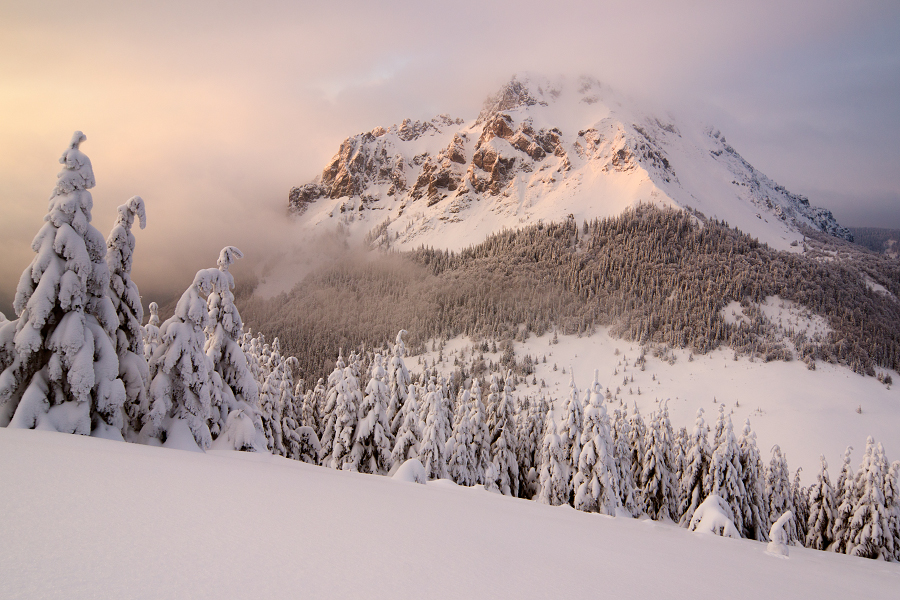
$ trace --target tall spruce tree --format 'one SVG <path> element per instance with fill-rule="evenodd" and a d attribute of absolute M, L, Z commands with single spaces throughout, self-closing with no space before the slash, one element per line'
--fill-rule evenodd
<path fill-rule="evenodd" d="M 890 531 L 889 517 L 884 496 L 885 471 L 886 463 L 881 445 L 876 446 L 873 438 L 869 435 L 864 457 L 856 476 L 854 485 L 857 492 L 850 521 L 848 549 L 847 553 L 866 558 L 893 558 L 893 536 L 889 535 Z"/>
<path fill-rule="evenodd" d="M 560 430 L 560 437 L 563 445 L 568 476 L 569 502 L 574 505 L 574 479 L 578 469 L 578 465 L 581 449 L 582 430 L 584 418 L 582 405 L 579 398 L 579 393 L 575 383 L 573 370 L 570 365 L 569 396 L 562 417 L 562 422 Z"/>
<path fill-rule="evenodd" d="M 151 302 L 148 307 L 150 314 L 147 324 L 143 327 L 142 336 L 144 343 L 144 356 L 149 366 L 149 360 L 155 350 L 161 342 L 159 332 L 160 320 L 158 312 L 158 306 L 156 302 Z"/>
<path fill-rule="evenodd" d="M 643 464 L 646 447 L 647 428 L 635 401 L 633 405 L 633 411 L 628 421 L 629 428 L 628 433 L 629 448 L 631 453 L 632 480 L 635 486 L 635 492 L 634 496 L 635 506 L 634 517 L 648 512 L 648 507 L 642 489 L 642 478 Z"/>
<path fill-rule="evenodd" d="M 491 447 L 492 461 L 496 484 L 501 493 L 505 495 L 518 496 L 519 476 L 516 454 L 517 441 L 515 435 L 516 431 L 514 417 L 515 408 L 511 395 L 514 384 L 510 370 L 505 383 L 505 390 L 497 407 L 496 416 L 497 423 L 495 437 Z"/>
<path fill-rule="evenodd" d="M 783 515 L 789 511 L 793 514 L 794 510 L 790 476 L 786 459 L 777 444 L 772 447 L 772 456 L 767 473 L 766 484 L 766 495 L 768 500 L 769 514 L 769 522 L 774 523 Z M 784 524 L 788 540 L 792 544 L 796 544 L 799 540 L 795 519 L 791 519 Z"/>
<path fill-rule="evenodd" d="M 835 499 L 836 507 L 835 517 L 831 535 L 832 543 L 829 549 L 839 553 L 848 553 L 850 545 L 850 523 L 852 518 L 854 505 L 856 498 L 856 491 L 854 483 L 854 475 L 851 465 L 851 455 L 852 447 L 848 446 L 844 453 L 842 467 L 835 488 L 836 495 Z"/>
<path fill-rule="evenodd" d="M 392 460 L 395 466 L 399 466 L 408 459 L 418 458 L 422 439 L 423 427 L 419 416 L 420 412 L 418 404 L 416 389 L 415 385 L 409 385 L 407 393 L 405 394 L 406 400 L 398 413 L 401 421 L 392 451 Z"/>
<path fill-rule="evenodd" d="M 486 410 L 482 401 L 482 393 L 478 378 L 473 378 L 471 385 L 471 400 L 469 417 L 472 429 L 472 447 L 473 463 L 472 468 L 476 484 L 487 484 L 487 473 L 491 464 L 491 439 L 486 417 Z"/>
<path fill-rule="evenodd" d="M 51 196 L 45 222 L 31 245 L 37 255 L 20 277 L 13 305 L 18 319 L 0 326 L 0 426 L 46 429 L 121 439 L 124 424 L 122 409 L 125 399 L 125 388 L 119 376 L 119 366 L 113 339 L 119 321 L 109 296 L 109 270 L 106 260 L 107 249 L 103 237 L 91 223 L 92 197 L 89 191 L 95 184 L 91 161 L 79 148 L 87 137 L 77 130 L 59 161 L 63 166 Z"/>
<path fill-rule="evenodd" d="M 406 330 L 400 330 L 397 334 L 388 370 L 389 402 L 386 415 L 389 423 L 392 436 L 396 436 L 402 422 L 398 416 L 407 399 L 406 395 L 411 381 L 408 370 L 403 359 L 406 355 L 406 347 L 402 336 L 407 334 Z"/>
<path fill-rule="evenodd" d="M 126 398 L 124 406 L 126 439 L 133 441 L 142 427 L 142 416 L 149 409 L 146 393 L 149 383 L 149 367 L 144 351 L 143 309 L 138 288 L 131 278 L 135 241 L 131 229 L 136 217 L 142 230 L 146 224 L 144 201 L 138 196 L 134 196 L 117 209 L 118 214 L 116 222 L 107 240 L 107 264 L 110 274 L 109 295 L 117 316 L 118 326 L 113 338 L 119 363 L 119 376 L 125 386 Z"/>
<path fill-rule="evenodd" d="M 620 499 L 622 507 L 634 517 L 641 512 L 636 499 L 637 493 L 637 486 L 635 485 L 633 465 L 633 453 L 630 436 L 631 430 L 629 421 L 627 417 L 627 408 L 623 406 L 614 411 L 613 433 L 614 437 L 616 465 L 620 489 Z"/>
<path fill-rule="evenodd" d="M 428 384 L 425 400 L 428 409 L 420 452 L 420 458 L 429 479 L 439 479 L 448 477 L 446 446 L 450 433 L 450 416 L 442 395 L 441 387 L 432 380 Z"/>
<path fill-rule="evenodd" d="M 569 499 L 568 476 L 565 460 L 565 449 L 558 434 L 554 416 L 552 410 L 548 413 L 545 428 L 546 433 L 542 442 L 540 468 L 540 483 L 539 502 L 553 506 L 557 506 L 567 503 Z"/>
<path fill-rule="evenodd" d="M 333 451 L 338 405 L 341 401 L 341 395 L 344 391 L 344 370 L 346 366 L 341 349 L 335 363 L 335 367 L 328 377 L 323 410 L 323 421 L 321 438 L 323 456 L 331 457 Z M 326 462 L 327 466 L 332 466 L 330 462 Z"/>
<path fill-rule="evenodd" d="M 452 447 L 449 457 L 449 473 L 452 479 L 459 485 L 472 486 L 476 484 L 477 478 L 474 470 L 475 458 L 475 446 L 473 442 L 473 431 L 471 419 L 470 397 L 468 390 L 461 390 L 460 395 L 461 402 L 456 411 L 459 415 L 452 432 L 452 444 L 447 445 Z"/>
<path fill-rule="evenodd" d="M 680 511 L 682 515 L 680 521 L 681 527 L 687 527 L 693 517 L 694 512 L 710 492 L 708 485 L 708 477 L 712 452 L 708 440 L 708 428 L 703 417 L 703 409 L 699 408 L 697 412 L 695 423 L 688 440 L 688 447 L 685 453 L 685 464 L 680 481 L 681 490 L 680 494 L 681 500 Z"/>
<path fill-rule="evenodd" d="M 889 531 L 889 535 L 892 537 L 893 553 L 892 561 L 900 561 L 900 461 L 893 461 L 889 467 L 885 485 L 885 503 L 888 515 Z"/>
<path fill-rule="evenodd" d="M 677 492 L 675 478 L 672 468 L 672 443 L 673 435 L 665 404 L 661 403 L 660 409 L 653 413 L 650 425 L 647 429 L 646 438 L 641 464 L 641 494 L 647 515 L 656 520 L 670 520 L 677 519 Z"/>
<path fill-rule="evenodd" d="M 729 415 L 722 429 L 719 445 L 714 449 L 711 459 L 706 486 L 710 493 L 719 496 L 728 506 L 735 520 L 735 524 L 740 527 L 744 520 L 741 510 L 742 506 L 741 502 L 745 495 L 742 479 L 740 455 L 740 450 L 733 432 L 733 424 Z"/>
<path fill-rule="evenodd" d="M 615 516 L 618 508 L 621 507 L 618 474 L 615 463 L 614 447 L 610 430 L 610 424 L 602 394 L 590 393 L 590 403 L 584 410 L 584 419 L 581 442 L 581 452 L 574 481 L 574 507 L 579 510 Z"/>
<path fill-rule="evenodd" d="M 768 520 L 768 507 L 764 497 L 764 479 L 763 468 L 756 440 L 756 434 L 752 430 L 747 418 L 739 442 L 740 452 L 741 476 L 744 492 L 741 502 L 741 512 L 743 520 L 741 524 L 736 523 L 743 537 L 760 541 L 767 541 L 767 532 L 770 526 Z"/>
<path fill-rule="evenodd" d="M 806 540 L 807 534 L 807 525 L 809 517 L 809 510 L 808 497 L 809 489 L 801 485 L 800 474 L 802 468 L 798 468 L 795 473 L 791 487 L 792 502 L 794 506 L 794 518 L 797 534 L 798 544 L 802 546 Z"/>
<path fill-rule="evenodd" d="M 146 441 L 154 439 L 166 444 L 189 448 L 191 439 L 200 449 L 208 449 L 212 440 L 208 424 L 211 408 L 211 386 L 212 361 L 204 352 L 205 335 L 204 330 L 208 323 L 208 309 L 204 296 L 212 290 L 219 273 L 214 269 L 204 269 L 197 273 L 191 285 L 180 298 L 173 316 L 160 326 L 161 342 L 150 359 L 150 412 L 146 415 L 140 438 Z"/>
<path fill-rule="evenodd" d="M 220 432 L 225 428 L 231 412 L 240 411 L 230 422 L 245 422 L 250 423 L 259 435 L 251 444 L 244 443 L 236 450 L 260 451 L 264 449 L 264 429 L 260 413 L 258 384 L 248 364 L 247 358 L 239 343 L 243 335 L 243 322 L 234 301 L 234 279 L 228 268 L 243 255 L 237 247 L 227 246 L 221 250 L 217 263 L 218 275 L 213 288 L 207 298 L 209 321 L 206 328 L 207 338 L 205 345 L 205 352 L 212 362 L 214 371 L 218 374 L 217 382 L 219 389 L 220 404 L 215 412 L 219 412 L 212 426 Z M 281 389 L 286 385 L 291 385 L 293 363 L 279 366 L 288 370 L 281 373 L 278 393 L 283 398 L 291 396 L 292 392 Z"/>
<path fill-rule="evenodd" d="M 358 368 L 355 368 L 354 354 L 351 352 L 350 364 L 343 369 L 343 377 L 337 382 L 335 408 L 334 433 L 331 455 L 331 467 L 340 470 L 358 471 L 359 466 L 352 451 L 356 429 L 358 425 L 358 413 L 363 400 L 357 379 Z"/>
<path fill-rule="evenodd" d="M 353 451 L 355 456 L 354 461 L 358 466 L 360 473 L 387 474 L 393 465 L 392 452 L 394 443 L 387 417 L 387 406 L 390 401 L 390 392 L 386 381 L 387 375 L 381 354 L 375 354 L 371 372 L 371 378 L 366 387 L 365 394 L 360 410 L 360 416 Z"/>
<path fill-rule="evenodd" d="M 828 473 L 828 467 L 824 455 L 820 455 L 821 467 L 816 484 L 809 490 L 809 505 L 810 511 L 807 528 L 807 534 L 805 542 L 806 547 L 818 550 L 826 550 L 831 544 L 833 540 L 832 535 L 835 519 L 836 508 L 835 503 L 835 496 Z"/>

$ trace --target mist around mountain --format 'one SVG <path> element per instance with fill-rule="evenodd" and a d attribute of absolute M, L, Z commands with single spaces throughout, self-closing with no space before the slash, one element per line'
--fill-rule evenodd
<path fill-rule="evenodd" d="M 482 243 L 458 252 L 426 248 L 368 256 L 353 254 L 311 275 L 290 292 L 266 299 L 256 295 L 246 300 L 243 311 L 249 325 L 271 336 L 276 334 L 287 351 L 300 357 L 303 377 L 318 378 L 339 348 L 376 347 L 402 327 L 410 331 L 410 347 L 418 349 L 426 340 L 460 335 L 519 340 L 549 331 L 587 336 L 599 326 L 609 326 L 613 334 L 641 344 L 662 344 L 703 354 L 724 345 L 740 355 L 768 360 L 805 360 L 812 368 L 817 360 L 842 364 L 861 374 L 875 375 L 877 369 L 898 369 L 900 356 L 900 265 L 888 257 L 874 255 L 831 236 L 807 230 L 793 253 L 778 251 L 733 228 L 695 212 L 640 206 L 614 218 L 578 223 L 574 218 L 558 223 L 544 223 L 493 235 Z M 827 328 L 817 331 L 769 323 L 758 307 L 775 294 L 827 322 Z M 747 318 L 729 322 L 721 311 L 729 303 L 740 304 Z"/>

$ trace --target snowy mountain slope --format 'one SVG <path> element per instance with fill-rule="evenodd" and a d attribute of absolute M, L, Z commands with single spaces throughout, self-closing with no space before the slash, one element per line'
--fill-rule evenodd
<path fill-rule="evenodd" d="M 814 482 L 819 472 L 819 456 L 824 454 L 836 478 L 844 450 L 851 445 L 853 466 L 861 461 L 868 435 L 883 443 L 890 457 L 898 457 L 897 433 L 900 429 L 900 388 L 882 385 L 876 378 L 857 375 L 846 367 L 819 362 L 814 372 L 800 361 L 752 361 L 745 356 L 735 360 L 732 350 L 722 349 L 692 357 L 689 350 L 668 350 L 666 356 L 647 355 L 644 370 L 634 367 L 640 352 L 640 345 L 609 336 L 607 328 L 601 328 L 591 336 L 558 336 L 558 343 L 551 344 L 552 334 L 529 337 L 525 342 L 514 342 L 516 357 L 534 356 L 533 372 L 516 386 L 515 396 L 543 396 L 553 401 L 557 416 L 563 413 L 572 377 L 584 398 L 598 370 L 598 382 L 614 396 L 607 405 L 609 412 L 626 404 L 630 412 L 636 404 L 645 419 L 666 400 L 673 427 L 692 429 L 698 408 L 703 408 L 707 423 L 714 423 L 721 406 L 732 419 L 736 431 L 742 430 L 747 419 L 756 435 L 763 460 L 768 465 L 773 445 L 778 444 L 786 454 L 792 473 L 799 467 L 804 485 Z M 435 360 L 437 370 L 449 378 L 457 361 L 471 360 L 474 343 L 462 336 L 446 342 L 442 350 L 426 352 L 420 359 L 429 366 Z M 501 352 L 484 354 L 485 361 L 501 362 Z M 408 360 L 411 368 L 418 367 L 418 358 Z M 900 378 L 896 372 L 886 371 L 893 378 Z"/>
<path fill-rule="evenodd" d="M 763 543 L 698 534 L 658 522 L 607 517 L 495 495 L 476 488 L 460 488 L 443 481 L 423 485 L 316 467 L 272 456 L 234 453 L 199 454 L 47 432 L 0 429 L 0 510 L 4 516 L 0 531 L 0 596 L 11 598 L 236 598 L 259 597 L 333 598 L 544 598 L 548 597 L 691 598 L 894 598 L 900 579 L 898 565 L 794 547 L 787 558 L 767 554 Z"/>
<path fill-rule="evenodd" d="M 467 121 L 443 115 L 426 122 L 411 121 L 347 138 L 316 182 L 291 189 L 289 203 L 302 229 L 311 231 L 340 224 L 354 237 L 402 248 L 425 245 L 456 250 L 481 241 L 490 233 L 539 221 L 560 221 L 571 213 L 579 221 L 614 215 L 639 203 L 690 207 L 736 226 L 774 247 L 788 251 L 804 225 L 849 238 L 849 231 L 839 225 L 829 211 L 811 206 L 806 198 L 792 194 L 752 167 L 726 141 L 720 131 L 697 124 L 679 124 L 644 113 L 603 84 L 590 78 L 550 80 L 529 74 L 516 76 L 488 101 L 476 119 Z"/>

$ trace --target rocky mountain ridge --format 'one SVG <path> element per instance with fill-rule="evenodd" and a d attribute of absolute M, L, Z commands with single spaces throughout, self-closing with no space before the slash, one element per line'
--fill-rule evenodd
<path fill-rule="evenodd" d="M 722 219 L 775 247 L 785 249 L 802 236 L 802 227 L 811 227 L 849 240 L 853 237 L 830 213 L 770 180 L 741 157 L 716 128 L 687 127 L 637 111 L 601 82 L 584 77 L 573 82 L 520 74 L 487 99 L 474 122 L 441 115 L 429 121 L 406 121 L 386 129 L 382 127 L 346 139 L 316 181 L 291 189 L 288 206 L 303 228 L 321 228 L 337 223 L 353 237 L 365 237 L 369 243 L 401 247 L 431 246 L 457 249 L 476 243 L 493 232 L 543 220 L 561 220 L 570 215 L 582 220 L 615 215 L 629 207 L 644 204 L 693 208 L 708 216 Z"/>

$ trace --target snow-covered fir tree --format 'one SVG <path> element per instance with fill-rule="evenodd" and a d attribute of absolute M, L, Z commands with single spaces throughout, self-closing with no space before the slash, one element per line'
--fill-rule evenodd
<path fill-rule="evenodd" d="M 468 414 L 470 407 L 470 403 L 471 391 L 461 384 L 458 388 L 456 396 L 456 401 L 453 410 L 452 426 L 454 431 L 458 428 L 463 417 Z"/>
<path fill-rule="evenodd" d="M 498 435 L 499 425 L 499 417 L 498 413 L 501 402 L 501 390 L 500 375 L 497 373 L 492 373 L 490 383 L 488 389 L 488 395 L 484 402 L 486 410 L 486 421 L 490 435 L 490 440 L 492 444 Z"/>
<path fill-rule="evenodd" d="M 540 456 L 543 433 L 544 414 L 541 409 L 541 401 L 535 399 L 525 400 L 525 402 L 516 415 L 517 437 L 517 458 L 521 482 L 520 487 L 520 497 L 527 498 L 533 498 L 540 489 L 539 476 Z"/>
<path fill-rule="evenodd" d="M 640 491 L 646 512 L 655 520 L 669 520 L 677 518 L 677 493 L 675 475 L 672 471 L 672 442 L 673 434 L 665 405 L 661 403 L 660 409 L 653 414 L 647 432 L 641 464 Z"/>
<path fill-rule="evenodd" d="M 257 382 L 248 364 L 246 356 L 239 343 L 243 335 L 243 323 L 235 303 L 233 294 L 234 280 L 229 270 L 230 265 L 243 256 L 239 249 L 228 245 L 221 250 L 218 260 L 218 276 L 207 300 L 209 319 L 206 329 L 207 336 L 205 351 L 212 362 L 214 371 L 219 376 L 212 379 L 218 388 L 219 405 L 214 407 L 211 428 L 217 437 L 227 424 L 230 413 L 238 410 L 243 416 L 233 418 L 231 423 L 247 420 L 252 423 L 259 435 L 253 444 L 235 450 L 264 451 L 264 429 L 259 410 L 259 390 Z M 288 385 L 283 373 L 279 386 Z M 278 390 L 282 397 L 287 394 L 282 390 Z"/>
<path fill-rule="evenodd" d="M 565 459 L 568 472 L 568 483 L 570 495 L 570 502 L 574 502 L 574 480 L 581 451 L 582 428 L 584 419 L 583 407 L 579 398 L 579 393 L 575 383 L 573 370 L 570 365 L 569 396 L 562 417 L 562 421 L 560 429 L 560 435 L 565 453 Z"/>
<path fill-rule="evenodd" d="M 832 535 L 836 513 L 835 496 L 828 473 L 828 467 L 824 455 L 820 455 L 821 469 L 817 479 L 817 483 L 809 489 L 809 503 L 810 513 L 807 524 L 807 533 L 805 541 L 805 547 L 820 550 L 826 550 L 831 544 L 833 540 Z"/>
<path fill-rule="evenodd" d="M 283 427 L 283 422 L 285 411 L 290 410 L 290 406 L 293 402 L 292 390 L 284 390 L 284 383 L 286 366 L 281 355 L 279 339 L 275 338 L 272 343 L 267 349 L 267 359 L 265 371 L 267 375 L 259 391 L 259 398 L 260 414 L 263 431 L 267 441 L 267 447 L 274 454 L 281 456 L 288 456 Z"/>
<path fill-rule="evenodd" d="M 386 381 L 387 375 L 381 354 L 376 353 L 371 370 L 371 378 L 366 386 L 364 399 L 360 407 L 359 418 L 353 450 L 354 457 L 353 462 L 357 465 L 360 472 L 378 474 L 387 474 L 393 465 L 392 452 L 394 445 L 387 416 L 387 406 L 390 401 L 390 392 Z"/>
<path fill-rule="evenodd" d="M 486 418 L 486 410 L 482 402 L 482 391 L 477 378 L 473 378 L 471 386 L 469 418 L 472 430 L 472 452 L 473 460 L 472 469 L 476 484 L 488 484 L 488 479 L 486 474 L 491 464 L 491 443 L 490 434 Z"/>
<path fill-rule="evenodd" d="M 856 475 L 854 486 L 857 492 L 850 521 L 849 540 L 846 553 L 866 558 L 893 558 L 893 537 L 890 533 L 889 515 L 885 504 L 884 487 L 886 461 L 880 444 L 876 446 L 873 438 L 869 435 L 864 457 Z"/>
<path fill-rule="evenodd" d="M 91 223 L 92 197 L 89 191 L 95 184 L 91 161 L 79 148 L 87 137 L 78 130 L 59 161 L 63 166 L 50 199 L 45 222 L 31 245 L 37 254 L 20 278 L 13 304 L 18 319 L 4 324 L 0 330 L 0 426 L 46 429 L 121 439 L 124 423 L 122 408 L 125 401 L 125 388 L 119 376 L 119 366 L 113 339 L 119 321 L 109 296 L 109 270 L 106 260 L 107 249 L 103 237 Z"/>
<path fill-rule="evenodd" d="M 807 535 L 807 524 L 809 516 L 808 494 L 809 490 L 801 485 L 800 474 L 802 469 L 798 468 L 795 473 L 791 487 L 791 495 L 794 508 L 795 523 L 799 545 L 803 545 Z"/>
<path fill-rule="evenodd" d="M 328 377 L 324 403 L 322 432 L 321 437 L 323 456 L 331 457 L 333 450 L 338 404 L 341 400 L 340 396 L 344 391 L 344 370 L 346 366 L 341 349 L 335 363 L 335 367 Z"/>
<path fill-rule="evenodd" d="M 401 419 L 401 424 L 397 432 L 394 446 L 392 450 L 392 460 L 395 466 L 399 466 L 408 459 L 418 458 L 422 436 L 423 428 L 419 415 L 420 411 L 418 404 L 416 389 L 415 385 L 408 385 L 405 402 L 398 415 Z"/>
<path fill-rule="evenodd" d="M 766 477 L 766 496 L 768 500 L 769 522 L 775 523 L 783 514 L 789 511 L 793 513 L 793 506 L 790 476 L 786 459 L 782 453 L 780 448 L 777 444 L 772 447 L 772 455 Z M 790 544 L 795 544 L 799 541 L 795 520 L 791 519 L 784 527 Z"/>
<path fill-rule="evenodd" d="M 428 384 L 425 402 L 428 409 L 419 456 L 429 479 L 439 479 L 448 477 L 447 466 L 446 443 L 451 434 L 450 427 L 450 418 L 442 394 L 441 387 L 432 380 Z"/>
<path fill-rule="evenodd" d="M 584 410 L 584 419 L 581 442 L 581 452 L 574 481 L 574 507 L 579 510 L 615 516 L 621 504 L 617 469 L 615 464 L 614 449 L 609 420 L 602 394 L 591 392 L 590 403 Z"/>
<path fill-rule="evenodd" d="M 565 461 L 565 449 L 557 432 L 557 428 L 553 412 L 551 409 L 547 415 L 544 429 L 546 433 L 542 443 L 540 457 L 540 490 L 538 498 L 541 503 L 556 506 L 567 503 L 569 499 L 568 478 L 568 473 Z"/>
<path fill-rule="evenodd" d="M 190 447 L 191 440 L 201 449 L 208 449 L 212 440 L 207 422 L 210 416 L 212 360 L 204 352 L 205 337 L 204 332 L 209 318 L 205 295 L 211 291 L 218 278 L 218 270 L 205 268 L 197 273 L 192 283 L 177 303 L 174 315 L 160 326 L 162 342 L 150 359 L 150 412 L 146 415 L 140 438 L 147 441 L 152 438 L 164 443 Z"/>
<path fill-rule="evenodd" d="M 626 414 L 627 410 L 624 405 L 614 411 L 613 428 L 614 443 L 615 447 L 614 452 L 620 491 L 620 504 L 632 517 L 640 513 L 636 499 L 637 492 L 634 478 L 633 463 L 633 452 L 630 437 L 631 430 L 629 421 Z"/>
<path fill-rule="evenodd" d="M 687 447 L 685 451 L 685 461 L 680 480 L 680 490 L 681 505 L 679 511 L 682 515 L 680 521 L 681 526 L 686 527 L 691 521 L 695 510 L 710 492 L 708 485 L 709 467 L 712 453 L 708 439 L 708 428 L 703 417 L 704 410 L 700 408 L 697 412 L 694 426 L 689 436 Z"/>
<path fill-rule="evenodd" d="M 323 426 L 323 414 L 325 394 L 324 378 L 319 378 L 315 386 L 312 390 L 308 390 L 303 396 L 302 421 L 303 425 L 311 427 L 317 435 L 317 438 L 321 438 Z M 302 381 L 297 385 L 302 385 Z"/>
<path fill-rule="evenodd" d="M 722 410 L 719 421 L 723 421 L 719 444 L 713 451 L 710 461 L 709 470 L 705 486 L 709 492 L 718 496 L 728 505 L 737 525 L 743 523 L 741 500 L 745 494 L 742 478 L 739 446 L 733 432 L 733 425 L 730 415 L 726 419 Z M 720 429 L 717 423 L 717 430 Z"/>
<path fill-rule="evenodd" d="M 395 343 L 389 365 L 389 388 L 390 398 L 387 412 L 392 436 L 396 436 L 398 430 L 401 424 L 398 414 L 406 401 L 406 396 L 411 380 L 404 359 L 406 355 L 406 348 L 402 336 L 407 334 L 406 330 L 400 330 L 396 336 Z"/>
<path fill-rule="evenodd" d="M 146 393 L 149 382 L 149 367 L 144 351 L 143 309 L 137 285 L 130 279 L 135 247 L 135 239 L 131 229 L 136 217 L 142 230 L 146 224 L 144 201 L 138 196 L 134 196 L 117 209 L 118 214 L 116 222 L 107 240 L 107 263 L 110 275 L 109 295 L 117 316 L 118 326 L 113 338 L 119 363 L 119 376 L 125 386 L 126 398 L 124 406 L 126 439 L 134 440 L 142 425 L 142 417 L 148 408 Z"/>
<path fill-rule="evenodd" d="M 900 561 L 900 461 L 893 461 L 889 467 L 885 485 L 885 504 L 888 516 L 889 528 L 889 534 L 893 539 L 893 561 Z"/>
<path fill-rule="evenodd" d="M 764 479 L 763 468 L 756 440 L 756 435 L 752 429 L 747 418 L 739 442 L 741 470 L 741 479 L 744 491 L 741 501 L 741 512 L 743 523 L 735 523 L 745 538 L 766 541 L 769 527 L 768 518 L 768 506 L 764 496 Z"/>
<path fill-rule="evenodd" d="M 836 509 L 834 523 L 831 534 L 832 542 L 830 550 L 840 553 L 847 553 L 850 541 L 850 524 L 856 499 L 856 491 L 854 483 L 855 477 L 851 465 L 851 455 L 852 447 L 847 447 L 843 455 L 842 468 L 835 487 L 835 497 Z"/>
<path fill-rule="evenodd" d="M 298 361 L 295 357 L 291 356 L 282 360 L 278 370 L 280 374 L 278 407 L 280 412 L 280 427 L 285 456 L 292 459 L 317 465 L 319 460 L 320 445 L 317 437 L 313 429 L 301 425 L 303 400 L 302 388 L 295 387 L 293 381 L 293 372 L 300 366 Z"/>
<path fill-rule="evenodd" d="M 339 380 L 336 392 L 334 429 L 334 433 L 330 463 L 332 468 L 343 470 L 358 471 L 358 464 L 354 461 L 355 456 L 352 451 L 355 434 L 358 423 L 358 412 L 363 400 L 354 366 L 355 362 L 351 352 L 351 362 L 343 371 L 343 377 Z"/>
<path fill-rule="evenodd" d="M 516 452 L 515 424 L 514 417 L 515 406 L 512 400 L 511 393 L 514 388 L 514 384 L 511 371 L 509 371 L 505 384 L 505 391 L 497 407 L 496 415 L 497 427 L 494 440 L 491 446 L 492 461 L 497 487 L 503 495 L 518 496 L 519 476 Z"/>
<path fill-rule="evenodd" d="M 646 452 L 646 441 L 648 433 L 646 425 L 635 402 L 633 406 L 633 411 L 628 420 L 629 429 L 628 434 L 629 447 L 631 454 L 632 479 L 635 491 L 634 496 L 635 510 L 631 513 L 636 516 L 648 512 L 648 507 L 642 489 L 642 476 L 644 459 Z"/>
<path fill-rule="evenodd" d="M 148 307 L 150 314 L 147 324 L 142 327 L 142 334 L 145 360 L 149 363 L 149 359 L 161 342 L 159 332 L 160 320 L 158 312 L 158 306 L 156 302 L 151 302 Z"/>
<path fill-rule="evenodd" d="M 453 428 L 451 440 L 447 447 L 452 449 L 449 453 L 449 464 L 448 468 L 450 476 L 458 485 L 473 486 L 478 482 L 475 471 L 475 446 L 473 442 L 473 431 L 470 416 L 472 412 L 468 406 L 470 395 L 468 390 L 462 390 L 460 396 L 465 402 L 458 406 L 456 412 L 459 413 L 459 417 Z"/>

